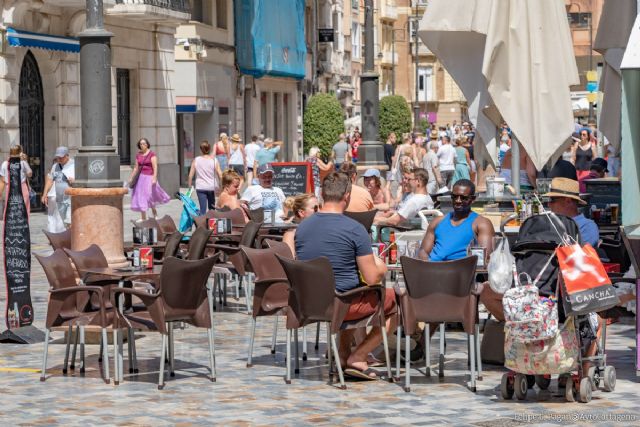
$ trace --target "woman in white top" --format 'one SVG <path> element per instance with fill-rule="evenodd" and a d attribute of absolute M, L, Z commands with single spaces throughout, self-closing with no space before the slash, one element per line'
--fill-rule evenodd
<path fill-rule="evenodd" d="M 27 180 L 32 177 L 32 170 L 26 161 L 27 157 L 22 151 L 21 146 L 16 144 L 11 146 L 9 155 L 10 160 L 20 158 L 20 180 L 22 188 L 22 194 L 24 199 L 27 215 L 30 211 L 29 188 Z M 0 194 L 4 195 L 4 200 L 7 200 L 9 188 L 10 177 L 8 163 L 9 165 L 9 160 L 5 160 L 0 167 Z"/>
<path fill-rule="evenodd" d="M 230 147 L 229 168 L 235 170 L 241 179 L 240 183 L 240 187 L 242 187 L 244 179 L 246 172 L 246 168 L 247 164 L 246 157 L 245 148 L 239 135 L 235 133 L 231 138 L 232 143 Z"/>
<path fill-rule="evenodd" d="M 202 155 L 195 158 L 192 162 L 188 177 L 188 187 L 191 187 L 194 175 L 196 175 L 195 186 L 196 192 L 200 206 L 200 215 L 204 215 L 208 209 L 214 209 L 215 205 L 215 191 L 218 189 L 221 175 L 222 175 L 219 163 L 216 158 L 210 154 L 211 147 L 207 140 L 201 142 L 200 147 Z"/>

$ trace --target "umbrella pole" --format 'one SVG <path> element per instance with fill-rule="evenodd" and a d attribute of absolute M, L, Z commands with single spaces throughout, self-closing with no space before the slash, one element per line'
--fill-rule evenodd
<path fill-rule="evenodd" d="M 521 196 L 520 183 L 520 167 L 521 169 L 520 160 L 520 145 L 518 139 L 512 134 L 511 159 L 511 173 L 512 185 L 516 192 L 516 196 Z"/>

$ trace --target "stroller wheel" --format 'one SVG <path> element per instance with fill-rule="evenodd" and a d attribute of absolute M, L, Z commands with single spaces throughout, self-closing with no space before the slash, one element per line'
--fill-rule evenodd
<path fill-rule="evenodd" d="M 609 365 L 605 367 L 603 376 L 604 390 L 608 392 L 614 391 L 616 383 L 616 372 L 615 367 Z"/>
<path fill-rule="evenodd" d="M 576 398 L 576 392 L 574 383 L 572 377 L 568 377 L 566 382 L 565 391 L 565 398 L 567 402 L 575 402 Z"/>
<path fill-rule="evenodd" d="M 514 382 L 514 389 L 517 400 L 524 400 L 526 397 L 528 389 L 528 383 L 527 376 L 523 374 L 516 374 Z"/>
<path fill-rule="evenodd" d="M 588 376 L 592 383 L 592 391 L 596 391 L 598 389 L 600 382 L 600 376 L 598 371 L 596 367 L 593 366 L 588 369 Z"/>
<path fill-rule="evenodd" d="M 501 390 L 501 394 L 503 399 L 508 400 L 512 399 L 514 393 L 514 389 L 513 385 L 510 381 L 509 375 L 510 374 L 506 373 L 502 375 L 500 390 Z"/>
<path fill-rule="evenodd" d="M 543 375 L 536 375 L 535 378 L 535 383 L 540 389 L 541 390 L 546 390 L 548 389 L 551 382 L 551 378 L 550 377 L 546 377 Z"/>
<path fill-rule="evenodd" d="M 579 389 L 580 401 L 583 403 L 588 403 L 591 401 L 592 395 L 592 388 L 591 379 L 587 377 L 583 377 L 580 382 L 580 391 Z"/>

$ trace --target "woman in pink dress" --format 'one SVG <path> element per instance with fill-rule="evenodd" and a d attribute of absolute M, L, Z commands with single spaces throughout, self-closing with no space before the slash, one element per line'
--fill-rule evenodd
<path fill-rule="evenodd" d="M 139 151 L 136 156 L 135 165 L 129 180 L 129 185 L 132 190 L 131 210 L 140 212 L 142 220 L 146 220 L 146 211 L 151 208 L 153 217 L 157 217 L 156 205 L 167 203 L 170 199 L 169 195 L 160 187 L 157 181 L 158 166 L 156 154 L 150 150 L 150 142 L 145 138 L 141 138 L 137 144 Z M 133 182 L 135 176 L 138 176 L 137 181 Z"/>

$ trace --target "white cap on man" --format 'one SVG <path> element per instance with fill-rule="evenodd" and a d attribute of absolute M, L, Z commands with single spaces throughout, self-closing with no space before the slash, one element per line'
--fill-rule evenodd
<path fill-rule="evenodd" d="M 68 155 L 69 153 L 68 147 L 60 146 L 58 148 L 57 146 L 55 153 L 54 158 L 61 158 Z"/>

